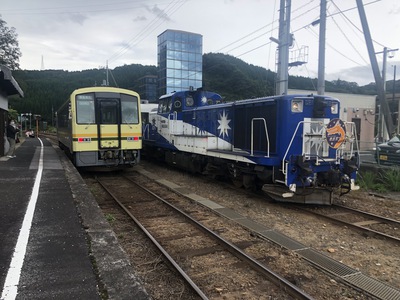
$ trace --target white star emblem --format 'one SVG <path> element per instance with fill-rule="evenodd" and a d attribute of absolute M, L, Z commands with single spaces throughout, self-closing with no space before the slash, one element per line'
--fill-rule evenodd
<path fill-rule="evenodd" d="M 220 125 L 218 126 L 218 130 L 220 130 L 219 136 L 223 135 L 222 136 L 224 139 L 226 134 L 227 138 L 228 136 L 228 130 L 232 128 L 229 125 L 229 124 L 231 120 L 228 119 L 228 114 L 225 113 L 225 109 L 219 116 L 220 118 L 218 121 L 218 122 Z"/>

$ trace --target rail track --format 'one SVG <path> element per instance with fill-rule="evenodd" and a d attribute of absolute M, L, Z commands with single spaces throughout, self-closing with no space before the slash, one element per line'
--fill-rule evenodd
<path fill-rule="evenodd" d="M 369 236 L 375 236 L 393 241 L 399 243 L 400 243 L 400 221 L 388 218 L 367 212 L 352 208 L 336 204 L 329 207 L 316 206 L 311 208 L 304 206 L 296 206 L 296 208 L 329 220 L 333 222 L 343 224 L 351 228 L 362 231 Z"/>
<path fill-rule="evenodd" d="M 367 221 L 358 221 L 356 220 L 352 223 L 357 223 L 354 227 L 359 229 L 361 229 L 356 226 L 366 227 L 364 226 L 372 226 L 377 227 L 388 226 L 386 221 L 382 221 L 382 218 L 379 222 L 375 220 L 374 223 L 371 219 L 372 214 Z M 219 298 L 220 296 L 224 297 L 225 291 L 217 285 L 214 289 L 213 291 L 212 287 L 210 293 L 214 295 L 217 294 Z M 386 292 L 383 291 L 381 292 L 382 289 L 380 285 L 376 285 L 375 289 L 378 290 L 379 288 L 379 293 L 376 293 L 381 295 L 385 294 L 391 295 L 395 294 L 395 296 L 396 300 L 399 294 L 399 293 L 395 291 L 390 294 Z M 277 292 L 281 294 L 282 288 L 281 290 L 281 286 L 278 282 L 278 289 L 277 287 L 273 288 L 267 288 L 268 292 L 267 291 L 266 295 L 270 295 L 272 290 L 277 289 Z M 347 215 L 348 216 L 343 218 L 345 219 L 349 219 L 349 214 L 348 213 L 344 212 L 336 212 L 336 217 L 340 216 L 344 217 L 343 216 Z M 399 228 L 398 223 L 399 225 L 398 221 L 388 219 L 391 221 L 398 222 L 396 223 L 391 223 L 394 230 L 397 230 L 394 228 Z M 332 210 L 331 208 L 338 209 L 340 208 L 338 207 L 325 207 L 323 208 L 319 208 L 317 209 L 321 211 L 325 209 L 333 211 Z M 240 242 L 235 244 L 239 245 L 240 248 L 246 248 L 246 242 Z M 188 257 L 193 258 L 191 257 L 201 256 L 194 253 L 190 253 L 190 251 L 186 253 L 189 253 Z M 384 231 L 384 235 L 382 235 L 386 238 L 385 234 L 390 235 L 392 235 L 390 233 L 385 230 L 382 231 Z M 390 296 L 389 297 L 389 298 L 384 296 L 383 298 L 379 297 L 377 298 L 384 299 L 395 299 Z M 378 231 L 376 227 L 370 233 L 370 234 L 377 234 L 373 231 Z M 129 211 L 131 209 L 132 205 L 127 205 L 124 206 L 128 208 Z M 117 180 L 115 186 L 121 179 L 120 175 Z M 367 281 L 370 279 L 362 277 L 363 281 Z M 130 196 L 131 192 L 131 191 L 129 192 L 124 192 Z M 247 245 L 251 244 L 253 242 L 247 242 Z M 192 269 L 194 265 L 190 265 L 190 269 Z M 137 202 L 140 206 L 141 201 Z M 135 189 L 135 197 L 137 193 Z M 247 293 L 247 290 L 242 293 Z M 287 296 L 283 298 L 286 300 Z M 219 232 L 222 230 L 216 230 Z M 179 256 L 178 254 L 178 258 L 182 258 Z M 344 276 L 348 278 L 348 275 Z M 258 280 L 254 280 L 255 283 Z M 373 285 L 376 282 L 372 282 Z M 278 296 L 276 299 L 280 299 Z M 236 264 L 242 264 L 240 263 L 242 262 L 238 263 Z M 230 296 L 228 292 L 228 297 Z M 168 241 L 168 237 L 166 240 Z M 226 276 L 226 274 L 223 275 Z M 350 275 L 353 276 L 353 274 Z M 381 216 L 376 216 L 379 217 Z M 302 251 L 301 249 L 300 252 Z"/>
<path fill-rule="evenodd" d="M 203 225 L 165 199 L 158 196 L 149 190 L 135 183 L 131 178 L 118 176 L 117 178 L 97 179 L 101 185 L 130 217 L 148 236 L 170 263 L 199 296 L 202 300 L 218 296 L 222 299 L 237 298 L 239 294 L 248 298 L 271 295 L 273 298 L 311 299 L 311 297 L 290 282 L 246 254 L 241 248 L 245 248 L 257 242 L 257 239 L 243 240 L 234 244 L 222 238 L 219 234 Z M 222 283 L 228 279 L 233 282 L 239 282 L 235 289 L 229 290 Z M 247 286 L 239 284 L 244 277 L 259 284 Z M 229 224 L 218 224 L 218 231 L 224 231 L 223 226 L 229 226 Z"/>

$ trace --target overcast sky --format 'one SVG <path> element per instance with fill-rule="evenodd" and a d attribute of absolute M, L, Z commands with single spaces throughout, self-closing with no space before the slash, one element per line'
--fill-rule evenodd
<path fill-rule="evenodd" d="M 167 29 L 175 29 L 197 33 L 203 35 L 203 53 L 217 52 L 232 55 L 252 64 L 276 71 L 275 67 L 276 55 L 276 44 L 270 41 L 270 37 L 278 37 L 279 0 L 87 0 L 1 0 L 0 15 L 10 28 L 15 26 L 21 51 L 20 68 L 28 70 L 40 70 L 43 64 L 45 69 L 82 70 L 104 67 L 107 61 L 110 68 L 131 64 L 157 65 L 157 36 Z M 363 85 L 374 81 L 373 75 L 355 0 L 328 0 L 326 43 L 326 80 L 347 80 Z M 319 27 L 310 24 L 319 18 L 319 8 L 320 0 L 292 0 L 291 19 L 291 31 L 294 35 L 295 43 L 291 50 L 293 58 L 304 46 L 308 47 L 308 63 L 290 69 L 289 74 L 316 78 L 318 71 L 318 39 Z M 400 0 L 363 0 L 371 34 L 374 41 L 375 52 L 381 52 L 385 46 L 391 49 L 400 48 Z M 400 65 L 400 52 L 392 51 L 387 63 L 387 80 L 393 79 L 394 71 L 393 65 Z M 379 67 L 382 68 L 383 54 L 377 54 Z"/>

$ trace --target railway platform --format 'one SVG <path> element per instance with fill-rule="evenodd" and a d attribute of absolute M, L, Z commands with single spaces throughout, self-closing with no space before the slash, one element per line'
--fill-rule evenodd
<path fill-rule="evenodd" d="M 95 200 L 72 164 L 58 148 L 53 146 L 45 137 L 22 139 L 16 150 L 16 158 L 0 157 L 0 274 L 1 300 L 10 299 L 145 299 L 149 298 L 141 282 L 129 263 L 125 253 L 119 245 L 116 237 L 103 215 Z"/>

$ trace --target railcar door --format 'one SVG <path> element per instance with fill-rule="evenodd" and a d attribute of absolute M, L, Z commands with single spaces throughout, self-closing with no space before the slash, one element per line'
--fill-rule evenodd
<path fill-rule="evenodd" d="M 97 98 L 98 116 L 98 131 L 99 149 L 117 149 L 121 147 L 120 116 L 119 112 L 120 110 L 120 105 L 118 99 L 105 99 Z"/>

